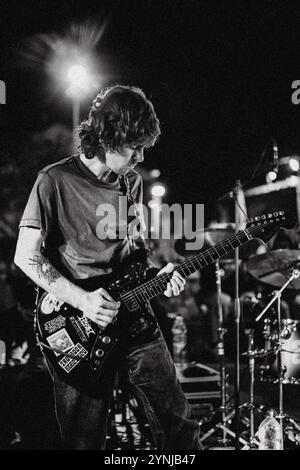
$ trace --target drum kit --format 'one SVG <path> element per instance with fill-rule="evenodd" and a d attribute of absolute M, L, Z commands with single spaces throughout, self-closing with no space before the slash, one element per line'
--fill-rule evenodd
<path fill-rule="evenodd" d="M 242 333 L 247 339 L 247 346 L 245 351 L 241 351 L 241 356 L 248 361 L 249 381 L 249 402 L 242 405 L 240 409 L 247 410 L 248 416 L 248 434 L 246 440 L 238 435 L 240 442 L 247 448 L 257 448 L 258 444 L 255 427 L 257 411 L 262 417 L 267 407 L 255 402 L 255 387 L 258 381 L 263 388 L 265 384 L 274 384 L 278 391 L 278 412 L 276 417 L 280 421 L 283 447 L 284 437 L 291 428 L 291 424 L 298 438 L 294 440 L 300 446 L 300 429 L 296 422 L 285 413 L 283 407 L 283 384 L 300 385 L 300 317 L 296 319 L 289 318 L 287 303 L 282 298 L 283 292 L 291 296 L 300 294 L 300 250 L 282 249 L 272 251 L 264 245 L 265 252 L 260 254 L 254 254 L 260 245 L 258 241 L 255 245 L 250 243 L 241 248 L 239 260 L 239 269 L 258 286 L 257 292 L 253 292 L 242 295 Z M 224 447 L 234 435 L 230 428 L 230 424 L 234 418 L 235 411 L 231 412 L 228 408 L 227 379 L 225 359 L 224 338 L 226 331 L 222 310 L 222 295 L 221 280 L 229 277 L 235 269 L 234 259 L 227 257 L 216 262 L 215 271 L 215 280 L 219 313 L 218 324 L 218 353 L 220 364 L 221 398 L 221 421 L 202 435 L 202 443 L 218 431 L 222 430 L 222 436 L 219 440 Z M 234 232 L 234 224 L 218 224 L 205 230 L 204 246 L 210 246 L 224 240 Z M 179 241 L 175 249 L 179 254 L 184 255 L 182 247 Z"/>

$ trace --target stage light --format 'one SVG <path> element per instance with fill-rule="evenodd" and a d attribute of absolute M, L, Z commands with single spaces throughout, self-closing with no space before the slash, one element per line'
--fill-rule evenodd
<path fill-rule="evenodd" d="M 151 187 L 151 193 L 153 197 L 160 198 L 164 196 L 166 192 L 166 188 L 163 184 L 159 183 L 155 184 Z"/>
<path fill-rule="evenodd" d="M 86 104 L 91 97 L 102 88 L 105 82 L 114 78 L 111 71 L 111 64 L 99 56 L 96 48 L 100 42 L 107 26 L 107 20 L 103 19 L 101 23 L 89 20 L 79 23 L 71 23 L 62 35 L 56 33 L 38 34 L 28 39 L 24 48 L 20 55 L 20 62 L 25 67 L 30 67 L 44 70 L 51 79 L 53 87 L 52 95 L 57 96 L 62 93 L 70 98 L 72 105 L 72 116 L 74 135 L 74 149 L 77 149 L 76 130 L 80 120 L 80 107 Z"/>
<path fill-rule="evenodd" d="M 70 66 L 67 72 L 68 79 L 71 85 L 72 86 L 76 87 L 80 90 L 85 90 L 87 87 L 89 83 L 89 79 L 87 69 L 82 65 L 76 64 Z"/>
<path fill-rule="evenodd" d="M 293 176 L 299 176 L 300 164 L 300 156 L 295 154 L 294 154 L 283 157 L 282 156 L 279 160 L 279 166 L 278 171 L 277 180 L 283 180 L 287 178 L 289 178 Z"/>
<path fill-rule="evenodd" d="M 289 166 L 292 171 L 294 172 L 298 172 L 298 171 L 300 167 L 299 162 L 298 160 L 294 158 L 290 158 L 289 162 Z"/>
<path fill-rule="evenodd" d="M 48 61 L 48 72 L 59 86 L 72 101 L 72 113 L 74 136 L 75 140 L 77 127 L 80 121 L 80 108 L 87 98 L 93 95 L 100 87 L 101 78 L 99 74 L 96 60 L 91 50 L 88 49 L 80 44 L 73 43 L 70 41 L 62 40 L 59 47 L 52 56 L 51 60 Z"/>
<path fill-rule="evenodd" d="M 155 179 L 160 177 L 161 173 L 159 169 L 153 169 L 150 171 L 150 175 L 152 178 L 156 178 Z"/>
<path fill-rule="evenodd" d="M 271 171 L 267 173 L 267 181 L 268 183 L 271 182 L 275 181 L 277 178 L 277 173 L 275 171 Z"/>

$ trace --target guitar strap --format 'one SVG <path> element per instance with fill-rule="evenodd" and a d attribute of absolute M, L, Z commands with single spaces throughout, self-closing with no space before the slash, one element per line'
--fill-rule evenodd
<path fill-rule="evenodd" d="M 127 198 L 128 208 L 133 207 L 134 209 L 134 215 L 128 215 L 127 220 L 127 234 L 130 246 L 131 251 L 136 250 L 135 242 L 135 238 L 131 232 L 130 234 L 130 223 L 137 219 L 139 220 L 139 223 L 135 225 L 135 229 L 138 233 L 137 238 L 141 240 L 144 246 L 146 246 L 146 242 L 143 235 L 142 226 L 142 215 L 138 207 L 136 200 L 133 195 L 127 175 L 122 175 L 120 178 L 120 183 L 121 189 L 123 193 Z"/>

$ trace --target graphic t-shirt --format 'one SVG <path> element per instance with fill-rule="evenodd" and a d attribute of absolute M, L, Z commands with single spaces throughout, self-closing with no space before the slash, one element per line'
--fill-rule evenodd
<path fill-rule="evenodd" d="M 72 280 L 83 279 L 106 274 L 112 271 L 113 264 L 122 261 L 136 246 L 135 241 L 127 235 L 135 232 L 137 237 L 137 230 L 130 230 L 138 225 L 138 218 L 133 218 L 129 224 L 127 215 L 129 206 L 128 199 L 124 194 L 124 183 L 116 174 L 113 183 L 103 183 L 81 162 L 79 154 L 60 161 L 43 169 L 39 174 L 31 192 L 20 223 L 20 227 L 26 226 L 41 229 L 45 244 L 45 255 L 60 273 Z M 138 209 L 142 203 L 142 178 L 137 172 L 131 171 L 126 174 L 132 198 L 135 202 Z"/>

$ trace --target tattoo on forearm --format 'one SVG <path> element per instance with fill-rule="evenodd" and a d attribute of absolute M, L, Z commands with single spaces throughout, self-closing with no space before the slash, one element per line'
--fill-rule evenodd
<path fill-rule="evenodd" d="M 42 256 L 35 255 L 33 258 L 30 258 L 31 263 L 29 263 L 37 273 L 40 279 L 43 279 L 47 281 L 49 286 L 53 283 L 60 277 L 61 277 L 54 267 L 49 264 Z"/>

